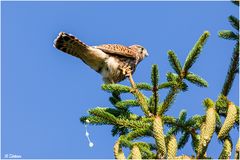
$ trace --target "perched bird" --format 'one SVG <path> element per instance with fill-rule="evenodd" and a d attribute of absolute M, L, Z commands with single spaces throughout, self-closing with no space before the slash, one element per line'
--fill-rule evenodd
<path fill-rule="evenodd" d="M 85 44 L 75 37 L 69 34 L 62 32 L 60 32 L 53 45 L 58 49 L 64 52 L 81 59 L 85 63 L 97 72 L 101 74 L 105 83 L 116 83 L 121 81 L 125 79 L 129 74 L 133 74 L 136 68 L 137 64 L 143 60 L 148 55 L 147 50 L 143 47 L 139 45 L 133 45 L 129 47 L 117 44 L 107 44 L 96 46 L 89 46 Z"/>

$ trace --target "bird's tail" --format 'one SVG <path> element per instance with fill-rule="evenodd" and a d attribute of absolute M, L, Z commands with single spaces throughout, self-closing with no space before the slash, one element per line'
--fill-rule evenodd
<path fill-rule="evenodd" d="M 81 53 L 82 53 L 87 50 L 88 46 L 82 42 L 72 35 L 68 34 L 64 32 L 60 32 L 58 36 L 55 40 L 54 43 L 54 47 L 55 47 L 60 50 L 71 55 L 76 57 L 81 58 Z"/>

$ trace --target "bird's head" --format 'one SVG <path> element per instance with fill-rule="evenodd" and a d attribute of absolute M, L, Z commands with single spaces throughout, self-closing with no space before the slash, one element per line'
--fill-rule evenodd
<path fill-rule="evenodd" d="M 143 46 L 139 45 L 133 45 L 128 47 L 134 50 L 136 50 L 137 54 L 138 52 L 139 59 L 140 61 L 146 57 L 148 56 L 148 52 L 147 51 Z"/>

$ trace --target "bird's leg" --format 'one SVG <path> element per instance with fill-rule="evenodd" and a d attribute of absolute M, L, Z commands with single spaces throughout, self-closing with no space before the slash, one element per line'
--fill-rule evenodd
<path fill-rule="evenodd" d="M 133 88 L 129 91 L 133 93 L 134 92 L 136 92 L 136 88 L 137 90 L 136 85 L 132 77 L 132 71 L 130 66 L 129 65 L 126 69 L 126 76 L 128 77 L 132 87 Z"/>
<path fill-rule="evenodd" d="M 127 77 L 128 77 L 130 82 L 132 86 L 132 88 L 130 92 L 133 92 L 131 93 L 135 92 L 136 88 L 136 86 L 132 78 L 132 71 L 130 66 L 124 66 L 119 69 L 123 71 L 121 72 Z"/>
<path fill-rule="evenodd" d="M 135 82 L 134 83 L 131 73 L 129 77 L 128 77 L 132 87 L 130 90 L 131 93 L 135 93 L 137 90 L 137 88 Z"/>

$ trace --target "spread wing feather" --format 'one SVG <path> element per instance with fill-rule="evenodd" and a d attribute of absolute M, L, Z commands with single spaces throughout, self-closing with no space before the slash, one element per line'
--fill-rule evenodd
<path fill-rule="evenodd" d="M 99 49 L 108 54 L 118 55 L 126 57 L 133 58 L 135 59 L 137 56 L 136 56 L 137 54 L 138 53 L 128 47 L 122 45 L 116 44 L 105 44 L 103 45 L 95 46 L 95 48 Z"/>

